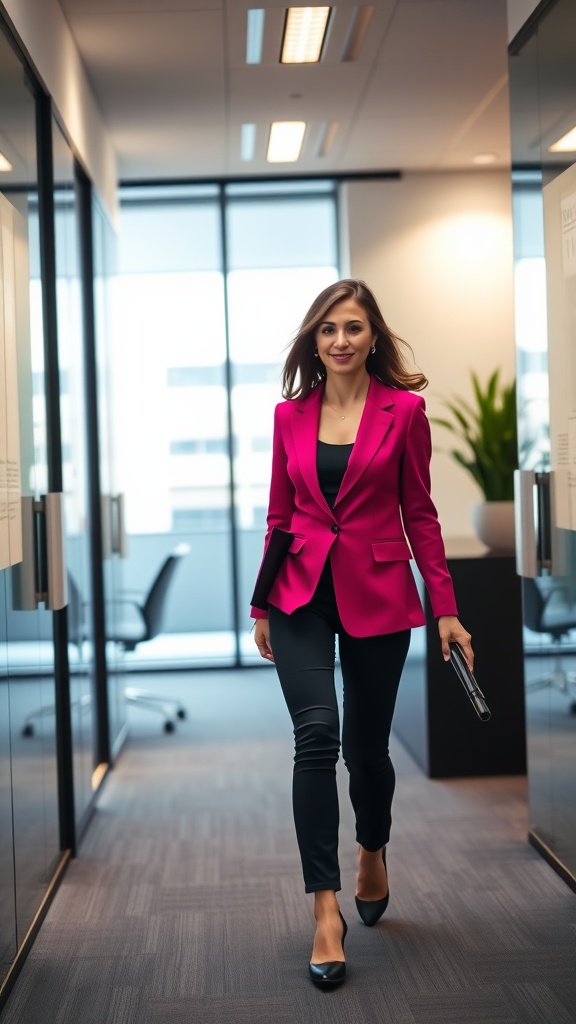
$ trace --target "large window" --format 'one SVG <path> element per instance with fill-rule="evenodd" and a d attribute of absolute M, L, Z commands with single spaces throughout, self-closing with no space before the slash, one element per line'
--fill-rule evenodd
<path fill-rule="evenodd" d="M 247 642 L 249 596 L 262 545 L 269 481 L 273 408 L 280 399 L 280 374 L 286 348 L 317 291 L 337 278 L 336 197 L 331 182 L 123 189 L 118 274 L 114 287 L 114 357 L 116 454 L 126 496 L 126 518 L 130 542 L 127 567 L 128 584 L 144 591 L 166 551 L 185 540 L 190 549 L 169 598 L 164 635 L 136 651 L 134 662 L 177 660 L 186 662 L 239 661 L 242 652 L 251 660 L 253 648 Z"/>

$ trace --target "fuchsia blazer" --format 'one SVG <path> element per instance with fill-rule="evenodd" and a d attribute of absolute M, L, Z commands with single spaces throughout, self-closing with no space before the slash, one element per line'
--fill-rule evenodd
<path fill-rule="evenodd" d="M 425 583 L 435 617 L 458 614 L 451 579 L 448 571 L 437 512 L 430 495 L 431 437 L 422 396 L 387 386 L 373 376 L 352 453 L 333 510 L 328 506 L 319 486 L 316 467 L 317 442 L 323 385 L 318 385 L 306 399 L 287 400 L 275 409 L 273 456 L 266 543 L 274 525 L 296 534 L 269 595 L 269 602 L 289 614 L 312 598 L 329 552 L 337 605 L 344 630 L 356 637 L 384 634 L 425 624 L 425 617 L 409 561 L 413 555 Z M 266 617 L 267 611 L 253 607 L 251 613 L 254 618 Z"/>

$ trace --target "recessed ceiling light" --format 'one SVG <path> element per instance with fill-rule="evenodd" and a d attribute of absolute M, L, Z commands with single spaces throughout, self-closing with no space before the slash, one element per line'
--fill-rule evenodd
<path fill-rule="evenodd" d="M 246 64 L 257 64 L 261 63 L 264 31 L 265 9 L 249 9 L 247 13 L 246 59 Z"/>
<path fill-rule="evenodd" d="M 3 153 L 0 152 L 0 172 L 9 172 L 13 170 L 13 166 L 9 160 L 5 157 Z"/>
<path fill-rule="evenodd" d="M 241 128 L 241 161 L 251 161 L 254 157 L 256 134 L 256 123 L 244 123 Z"/>
<path fill-rule="evenodd" d="M 267 161 L 272 163 L 289 162 L 294 162 L 298 160 L 302 146 L 306 125 L 305 121 L 287 121 L 283 122 L 272 122 L 267 154 Z"/>
<path fill-rule="evenodd" d="M 559 140 L 549 147 L 549 152 L 571 152 L 576 151 L 576 126 L 559 139 Z"/>
<path fill-rule="evenodd" d="M 492 153 L 480 153 L 475 155 L 472 159 L 472 163 L 479 165 L 488 165 L 496 162 L 497 158 L 496 154 Z"/>
<path fill-rule="evenodd" d="M 320 58 L 331 8 L 326 7 L 292 7 L 288 9 L 285 26 L 281 54 L 281 63 L 307 63 L 318 62 Z"/>

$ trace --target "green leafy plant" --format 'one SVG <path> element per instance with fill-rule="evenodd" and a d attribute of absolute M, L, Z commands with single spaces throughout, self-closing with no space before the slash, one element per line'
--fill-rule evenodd
<path fill-rule="evenodd" d="M 448 430 L 462 441 L 466 447 L 465 451 L 454 449 L 449 453 L 462 467 L 468 471 L 479 486 L 487 502 L 514 500 L 513 474 L 518 465 L 517 446 L 516 384 L 500 385 L 500 371 L 496 369 L 483 390 L 475 372 L 471 373 L 475 401 L 474 405 L 457 396 L 442 401 L 452 416 L 452 420 L 432 417 L 432 421 Z"/>

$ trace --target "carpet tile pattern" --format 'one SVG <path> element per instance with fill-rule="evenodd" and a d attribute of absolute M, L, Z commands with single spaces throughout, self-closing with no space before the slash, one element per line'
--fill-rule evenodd
<path fill-rule="evenodd" d="M 392 749 L 398 780 L 388 861 L 391 892 L 390 908 L 376 929 L 364 928 L 354 910 L 355 840 L 344 769 L 339 766 L 342 812 L 340 850 L 343 880 L 341 907 L 350 927 L 346 945 L 350 973 L 345 987 L 330 993 L 318 992 L 306 978 L 312 933 L 312 901 L 304 895 L 291 817 L 292 731 L 272 669 L 244 671 L 200 672 L 145 679 L 145 686 L 178 690 L 190 713 L 173 736 L 160 733 L 156 719 L 135 710 L 129 742 L 108 782 L 77 859 L 72 862 L 3 1013 L 0 1024 L 408 1024 L 576 1024 L 576 897 L 527 842 L 526 784 L 524 778 L 428 780 L 396 741 Z"/>

